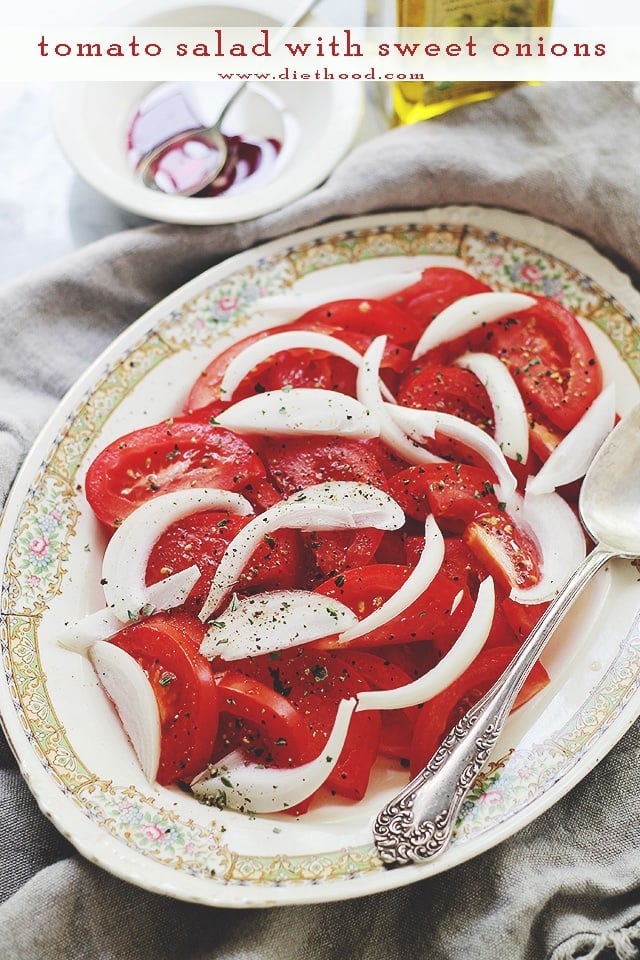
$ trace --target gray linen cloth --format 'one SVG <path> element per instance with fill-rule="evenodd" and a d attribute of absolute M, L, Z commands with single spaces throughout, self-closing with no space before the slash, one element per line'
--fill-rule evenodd
<path fill-rule="evenodd" d="M 262 958 L 328 960 L 345 958 L 472 958 L 629 959 L 640 956 L 640 806 L 638 776 L 640 727 L 637 723 L 598 768 L 553 809 L 496 849 L 441 876 L 392 892 L 343 903 L 239 912 L 174 902 L 127 885 L 81 859 L 38 811 L 3 740 L 0 750 L 0 930 L 0 956 L 16 960 L 68 958 L 250 960 Z M 19 462 L 62 394 L 117 333 L 165 294 L 231 252 L 329 218 L 376 210 L 469 203 L 499 206 L 535 215 L 580 233 L 636 276 L 640 276 L 640 177 L 640 110 L 633 85 L 582 83 L 517 89 L 496 99 L 411 128 L 393 130 L 355 150 L 320 189 L 286 209 L 246 224 L 207 228 L 181 228 L 159 225 L 111 236 L 0 293 L 0 494 L 4 498 Z"/>

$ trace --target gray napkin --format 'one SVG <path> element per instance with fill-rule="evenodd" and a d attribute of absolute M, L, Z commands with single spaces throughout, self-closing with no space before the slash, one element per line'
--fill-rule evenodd
<path fill-rule="evenodd" d="M 260 911 L 210 909 L 164 899 L 125 884 L 80 858 L 37 810 L 4 742 L 0 741 L 0 904 L 1 955 L 9 960 L 68 958 L 245 960 L 263 958 L 325 960 L 429 957 L 438 960 L 618 958 L 625 960 L 640 956 L 640 808 L 637 759 L 640 728 L 637 723 L 597 769 L 549 812 L 492 851 L 441 876 L 393 892 L 344 903 Z M 472 203 L 531 213 L 583 235 L 636 276 L 640 275 L 640 250 L 637 225 L 640 220 L 640 111 L 631 85 L 583 83 L 523 88 L 415 127 L 394 130 L 355 150 L 320 189 L 283 210 L 249 223 L 219 228 L 179 228 L 160 225 L 111 236 L 0 293 L 0 495 L 4 498 L 20 460 L 62 394 L 117 333 L 166 293 L 230 253 L 322 220 L 374 210 Z"/>

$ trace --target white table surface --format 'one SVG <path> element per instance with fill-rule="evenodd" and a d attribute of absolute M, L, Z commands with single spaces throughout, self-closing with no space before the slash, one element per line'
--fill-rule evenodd
<path fill-rule="evenodd" d="M 0 265 L 0 285 L 8 282 L 110 233 L 147 222 L 117 208 L 78 178 L 58 148 L 51 128 L 47 86 L 0 82 Z M 27 0 L 26 4 L 13 6 L 2 15 L 5 26 L 37 21 L 44 25 L 78 24 L 89 21 L 88 11 L 97 9 L 96 0 L 62 0 L 54 5 L 48 0 Z M 602 5 L 593 0 L 556 0 L 554 20 L 561 25 L 598 24 L 604 14 Z M 326 0 L 317 11 L 330 22 L 345 26 L 363 23 L 365 0 Z M 633 0 L 607 0 L 606 15 L 608 25 L 625 23 L 640 24 L 640 6 Z M 385 130 L 386 120 L 370 101 L 362 125 L 356 136 L 356 143 Z M 122 0 L 101 0 L 100 20 L 122 5 Z"/>

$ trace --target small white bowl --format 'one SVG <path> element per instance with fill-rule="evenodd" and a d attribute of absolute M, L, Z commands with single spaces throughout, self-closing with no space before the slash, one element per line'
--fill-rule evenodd
<path fill-rule="evenodd" d="M 66 157 L 86 182 L 119 206 L 147 218 L 174 223 L 204 225 L 248 220 L 284 206 L 321 184 L 352 144 L 361 119 L 364 101 L 362 83 L 339 81 L 274 81 L 252 84 L 233 109 L 250 119 L 262 110 L 263 94 L 278 108 L 285 137 L 273 179 L 237 195 L 212 197 L 185 197 L 164 194 L 145 187 L 136 176 L 127 155 L 127 132 L 138 106 L 157 84 L 152 82 L 111 82 L 61 83 L 53 93 L 53 117 L 56 134 Z M 251 6 L 252 0 L 243 0 L 243 6 L 198 4 L 186 0 L 142 0 L 125 10 L 130 25 L 168 27 L 219 26 L 272 26 L 283 21 L 279 0 L 262 0 L 259 10 Z"/>

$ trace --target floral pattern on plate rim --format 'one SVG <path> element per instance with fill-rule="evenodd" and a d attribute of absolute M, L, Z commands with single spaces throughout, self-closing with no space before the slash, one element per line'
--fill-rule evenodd
<path fill-rule="evenodd" d="M 236 271 L 171 312 L 135 347 L 108 369 L 64 425 L 31 486 L 13 530 L 5 565 L 1 598 L 2 656 L 14 707 L 42 763 L 64 792 L 71 794 L 86 816 L 139 853 L 174 869 L 228 883 L 288 884 L 350 878 L 382 867 L 373 845 L 312 855 L 247 856 L 231 853 L 215 823 L 205 828 L 158 805 L 136 789 L 98 780 L 77 756 L 49 698 L 39 652 L 38 622 L 50 599 L 61 592 L 79 510 L 76 500 L 75 475 L 87 448 L 123 396 L 154 367 L 175 352 L 192 345 L 210 345 L 230 323 L 240 333 L 256 298 L 286 290 L 292 282 L 313 270 L 379 256 L 435 254 L 461 257 L 472 271 L 497 288 L 516 288 L 559 299 L 604 330 L 635 376 L 640 381 L 640 339 L 632 317 L 595 282 L 567 264 L 525 243 L 474 226 L 410 224 L 343 231 L 259 260 Z M 636 623 L 607 673 L 582 708 L 551 739 L 528 750 L 516 750 L 492 764 L 467 800 L 454 844 L 489 829 L 532 801 L 581 758 L 587 748 L 615 718 L 640 684 L 640 638 Z"/>

